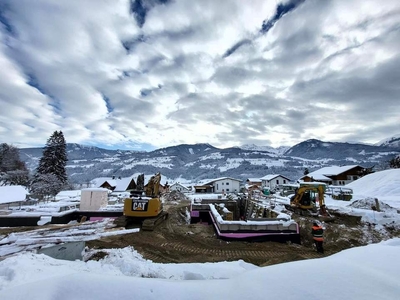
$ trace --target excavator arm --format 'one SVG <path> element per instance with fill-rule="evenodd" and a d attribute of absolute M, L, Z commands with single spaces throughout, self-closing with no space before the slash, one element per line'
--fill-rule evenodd
<path fill-rule="evenodd" d="M 296 191 L 295 195 L 291 199 L 290 206 L 294 208 L 306 211 L 315 211 L 316 213 L 316 208 L 315 204 L 318 200 L 319 206 L 319 214 L 325 216 L 329 215 L 326 209 L 324 197 L 325 187 L 324 185 L 315 185 L 311 184 L 309 185 L 300 186 Z"/>

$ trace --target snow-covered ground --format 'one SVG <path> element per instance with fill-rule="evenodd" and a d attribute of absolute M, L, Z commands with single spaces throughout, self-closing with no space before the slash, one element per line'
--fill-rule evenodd
<path fill-rule="evenodd" d="M 265 267 L 260 267 L 241 261 L 197 264 L 157 264 L 144 259 L 133 248 L 115 249 L 108 249 L 109 256 L 99 261 L 63 261 L 30 252 L 22 252 L 7 258 L 0 262 L 0 299 L 93 299 L 191 299 L 309 299 L 398 299 L 400 294 L 400 285 L 398 278 L 400 263 L 398 256 L 400 249 L 400 239 L 396 238 L 376 244 L 349 249 L 328 257 L 282 264 Z M 399 184 L 400 170 L 389 170 L 370 174 L 349 185 L 355 191 L 352 201 L 340 201 L 327 197 L 326 204 L 329 209 L 362 216 L 364 220 L 380 225 L 385 224 L 399 224 L 400 194 Z M 283 209 L 283 203 L 288 203 L 288 198 L 278 197 L 264 201 L 266 205 L 273 204 L 276 210 Z M 29 233 L 21 233 L 2 238 L 5 245 L 6 239 L 26 241 L 30 238 Z M 377 197 L 382 212 L 373 211 L 372 207 L 375 203 Z"/>
<path fill-rule="evenodd" d="M 112 299 L 191 299 L 228 299 L 232 300 L 255 299 L 302 299 L 313 300 L 336 299 L 398 299 L 400 292 L 400 285 L 398 278 L 400 263 L 398 256 L 400 249 L 400 239 L 393 239 L 382 243 L 346 250 L 329 257 L 288 263 L 264 267 L 258 267 L 241 261 L 197 264 L 157 264 L 145 260 L 134 250 L 130 248 L 108 250 L 112 254 L 100 261 L 64 261 L 53 259 L 44 255 L 30 254 L 20 254 L 0 262 L 0 297 L 7 300 L 20 299 L 60 300 L 83 299 L 107 300 Z"/>

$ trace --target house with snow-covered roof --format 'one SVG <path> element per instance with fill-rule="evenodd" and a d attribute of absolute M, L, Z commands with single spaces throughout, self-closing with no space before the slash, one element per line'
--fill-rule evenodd
<path fill-rule="evenodd" d="M 345 166 L 335 166 L 325 167 L 315 171 L 309 173 L 301 177 L 300 180 L 307 182 L 316 181 L 325 183 L 331 185 L 345 185 L 354 181 L 361 177 L 360 175 L 365 169 L 364 167 L 357 165 L 349 165 Z"/>
<path fill-rule="evenodd" d="M 190 187 L 188 187 L 178 182 L 174 182 L 176 183 L 171 184 L 170 188 L 169 186 L 170 191 L 178 191 L 184 193 L 188 193 L 192 190 L 188 188 Z"/>
<path fill-rule="evenodd" d="M 205 192 L 210 193 L 208 192 L 217 193 L 223 193 L 221 194 L 228 193 L 239 192 L 241 180 L 229 177 L 223 177 L 215 179 L 214 179 L 203 184 L 203 185 L 194 187 L 196 192 Z"/>
<path fill-rule="evenodd" d="M 261 187 L 262 183 L 262 180 L 259 178 L 247 178 L 246 181 L 246 185 L 253 185 Z"/>
<path fill-rule="evenodd" d="M 101 188 L 105 188 L 110 190 L 114 192 L 123 192 L 132 190 L 136 189 L 136 185 L 135 181 L 133 177 L 127 177 L 125 178 L 113 176 L 113 177 L 107 179 L 101 183 L 98 187 Z"/>
<path fill-rule="evenodd" d="M 262 182 L 262 188 L 268 188 L 269 190 L 273 190 L 282 184 L 286 184 L 290 182 L 290 180 L 288 177 L 278 174 L 268 174 L 261 178 L 260 178 Z"/>

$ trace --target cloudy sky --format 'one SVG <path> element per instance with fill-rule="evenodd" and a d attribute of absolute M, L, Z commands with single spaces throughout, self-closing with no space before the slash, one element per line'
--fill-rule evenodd
<path fill-rule="evenodd" d="M 250 143 L 273 146 L 292 145 L 310 138 L 332 141 L 354 141 L 372 143 L 400 134 L 400 2 L 396 0 L 375 1 L 363 0 L 281 0 L 220 0 L 74 0 L 64 1 L 42 0 L 0 0 L 0 141 L 20 147 L 42 146 L 54 130 L 63 130 L 66 141 L 109 148 L 148 150 L 185 143 L 208 143 L 222 148 Z"/>

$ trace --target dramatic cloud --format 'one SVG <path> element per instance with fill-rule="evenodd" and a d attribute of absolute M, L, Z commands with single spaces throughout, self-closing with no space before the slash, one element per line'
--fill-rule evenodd
<path fill-rule="evenodd" d="M 400 5 L 396 0 L 385 1 L 384 5 L 373 0 L 335 1 L 302 0 L 280 1 L 256 1 L 114 0 L 94 1 L 88 0 L 56 1 L 2 0 L 0 6 L 0 141 L 22 147 L 43 145 L 54 130 L 63 130 L 67 141 L 104 147 L 145 150 L 185 143 L 207 142 L 220 148 L 249 143 L 277 146 L 294 144 L 308 138 L 336 141 L 376 142 L 399 133 L 400 99 Z"/>

